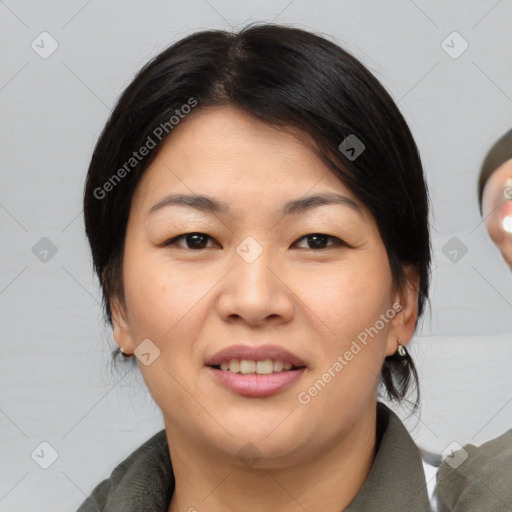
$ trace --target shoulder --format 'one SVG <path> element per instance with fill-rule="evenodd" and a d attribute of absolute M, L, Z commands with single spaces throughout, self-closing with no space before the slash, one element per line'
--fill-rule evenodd
<path fill-rule="evenodd" d="M 499 437 L 485 443 L 479 447 L 469 444 L 447 457 L 441 462 L 438 473 L 435 494 L 440 512 L 510 512 L 512 508 L 512 428 Z"/>
<path fill-rule="evenodd" d="M 172 494 L 174 481 L 165 430 L 161 430 L 133 452 L 114 469 L 109 477 L 98 484 L 87 499 L 80 507 L 77 512 L 92 512 L 116 510 L 123 510 L 127 512 L 138 509 L 132 506 L 147 505 L 166 501 L 170 492 Z"/>

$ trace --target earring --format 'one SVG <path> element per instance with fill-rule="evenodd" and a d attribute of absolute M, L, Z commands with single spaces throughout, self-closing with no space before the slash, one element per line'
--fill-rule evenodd
<path fill-rule="evenodd" d="M 398 353 L 401 357 L 405 357 L 407 354 L 405 347 L 401 343 L 400 339 L 398 337 L 398 347 L 397 351 Z"/>
<path fill-rule="evenodd" d="M 121 346 L 120 349 L 119 349 L 122 356 L 127 358 L 132 357 L 132 354 L 130 354 L 126 353 L 124 349 Z"/>

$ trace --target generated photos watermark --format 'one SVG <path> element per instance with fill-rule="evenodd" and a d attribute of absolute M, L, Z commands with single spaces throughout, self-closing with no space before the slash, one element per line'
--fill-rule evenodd
<path fill-rule="evenodd" d="M 99 200 L 104 199 L 108 193 L 112 191 L 144 158 L 150 154 L 151 150 L 155 148 L 159 142 L 161 142 L 192 110 L 198 103 L 196 99 L 192 97 L 178 109 L 175 109 L 175 114 L 170 116 L 169 120 L 158 125 L 147 138 L 144 144 L 137 150 L 133 152 L 131 157 L 100 187 L 96 187 L 93 192 L 94 197 Z"/>
<path fill-rule="evenodd" d="M 357 335 L 357 340 L 353 340 L 349 349 L 344 352 L 343 355 L 338 355 L 336 360 L 326 370 L 308 389 L 300 392 L 297 396 L 299 403 L 303 405 L 309 404 L 313 398 L 319 394 L 354 358 L 358 354 L 367 346 L 370 337 L 372 340 L 402 309 L 402 305 L 397 302 L 392 305 L 386 312 L 381 314 L 378 320 L 371 326 L 366 328 Z"/>

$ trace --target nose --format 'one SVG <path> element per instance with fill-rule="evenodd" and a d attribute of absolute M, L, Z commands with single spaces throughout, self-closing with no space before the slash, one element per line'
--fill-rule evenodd
<path fill-rule="evenodd" d="M 227 322 L 244 322 L 252 326 L 261 326 L 267 324 L 276 325 L 289 322 L 294 316 L 294 306 L 293 293 L 283 274 L 282 270 L 270 256 L 269 251 L 263 250 L 262 254 L 254 261 L 248 262 L 237 254 L 233 256 L 233 268 L 222 282 L 217 303 L 218 314 Z"/>

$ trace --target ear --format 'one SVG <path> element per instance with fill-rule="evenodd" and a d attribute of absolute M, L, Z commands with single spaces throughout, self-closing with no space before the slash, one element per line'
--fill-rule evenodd
<path fill-rule="evenodd" d="M 406 279 L 404 285 L 401 290 L 396 290 L 394 294 L 393 309 L 397 313 L 390 322 L 386 351 L 386 356 L 394 354 L 398 347 L 398 338 L 402 345 L 407 345 L 411 339 L 414 333 L 418 312 L 419 278 L 419 273 L 417 269 L 409 265 L 404 268 Z"/>
<path fill-rule="evenodd" d="M 113 324 L 113 336 L 116 343 L 119 347 L 124 349 L 125 352 L 132 354 L 136 348 L 131 335 L 129 326 L 127 321 L 126 308 L 123 301 L 118 301 L 118 298 L 113 298 L 110 302 L 112 320 Z"/>

